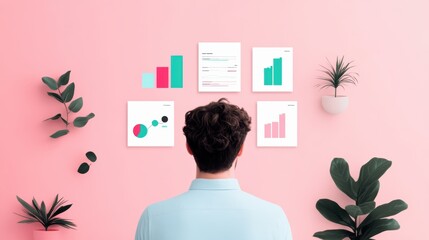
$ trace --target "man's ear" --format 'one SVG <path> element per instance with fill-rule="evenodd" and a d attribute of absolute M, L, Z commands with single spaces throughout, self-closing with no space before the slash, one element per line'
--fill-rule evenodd
<path fill-rule="evenodd" d="M 244 143 L 240 148 L 239 152 L 238 152 L 237 156 L 241 156 L 243 151 L 243 149 Z"/>
<path fill-rule="evenodd" d="M 189 145 L 187 144 L 189 143 L 186 143 L 186 147 L 187 151 L 190 155 L 193 155 L 193 153 Z"/>

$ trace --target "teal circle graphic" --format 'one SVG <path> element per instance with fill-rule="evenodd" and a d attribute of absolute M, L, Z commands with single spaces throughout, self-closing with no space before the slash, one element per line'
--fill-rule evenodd
<path fill-rule="evenodd" d="M 159 124 L 157 120 L 153 120 L 152 122 L 152 126 L 156 127 L 157 125 L 158 127 L 158 123 Z"/>

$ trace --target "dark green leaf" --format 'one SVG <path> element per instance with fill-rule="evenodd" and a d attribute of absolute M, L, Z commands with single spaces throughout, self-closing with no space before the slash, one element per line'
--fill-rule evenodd
<path fill-rule="evenodd" d="M 97 158 L 96 154 L 94 152 L 90 151 L 89 150 L 86 154 L 86 157 L 92 162 L 96 162 Z"/>
<path fill-rule="evenodd" d="M 67 201 L 62 198 L 61 197 L 58 201 L 57 199 L 57 203 L 53 208 L 52 214 L 57 211 L 60 207 L 64 205 Z"/>
<path fill-rule="evenodd" d="M 373 183 L 377 181 L 390 167 L 391 166 L 392 162 L 382 158 L 372 158 L 369 162 L 363 165 L 360 171 L 360 173 L 358 181 L 359 188 L 364 188 Z"/>
<path fill-rule="evenodd" d="M 34 218 L 31 213 L 30 213 L 29 212 L 24 209 L 23 208 L 24 213 L 28 215 L 25 215 L 24 215 L 16 213 L 15 214 L 26 219 L 36 219 L 38 218 Z M 29 213 L 29 214 L 27 214 L 27 211 Z"/>
<path fill-rule="evenodd" d="M 50 221 L 50 225 L 56 225 L 66 228 L 71 229 L 75 229 L 76 225 L 72 222 L 71 221 L 66 219 L 55 218 Z"/>
<path fill-rule="evenodd" d="M 53 138 L 58 138 L 65 135 L 69 133 L 69 130 L 65 129 L 64 130 L 60 130 L 56 132 L 49 137 Z"/>
<path fill-rule="evenodd" d="M 342 225 L 347 226 L 353 229 L 355 228 L 355 223 L 350 217 L 348 213 L 343 209 L 335 202 L 331 200 L 327 199 L 321 199 L 317 202 L 316 207 L 317 209 L 326 219 L 331 221 Z"/>
<path fill-rule="evenodd" d="M 46 215 L 46 206 L 44 202 L 45 201 L 42 201 L 40 209 L 40 211 L 42 215 Z"/>
<path fill-rule="evenodd" d="M 396 220 L 392 219 L 377 219 L 362 229 L 362 235 L 360 239 L 365 240 L 367 240 L 372 237 L 382 232 L 392 230 L 396 230 L 400 228 L 399 224 Z"/>
<path fill-rule="evenodd" d="M 22 199 L 18 196 L 17 195 L 17 199 L 21 204 L 28 212 L 29 213 L 30 213 L 36 217 L 33 217 L 37 219 L 36 215 L 37 216 L 39 215 L 38 211 L 29 204 Z"/>
<path fill-rule="evenodd" d="M 57 114 L 54 116 L 50 118 L 44 120 L 44 121 L 51 120 L 56 120 L 60 118 L 61 116 L 60 112 L 59 114 Z"/>
<path fill-rule="evenodd" d="M 36 215 L 30 212 L 25 209 L 24 208 L 24 213 L 28 216 L 19 215 L 27 219 L 32 219 L 36 220 L 42 224 L 43 224 L 43 221 L 41 216 L 39 212 L 37 215 Z"/>
<path fill-rule="evenodd" d="M 363 215 L 363 213 L 360 207 L 355 205 L 347 205 L 345 209 L 349 215 L 353 217 L 355 219 L 358 217 L 356 216 Z"/>
<path fill-rule="evenodd" d="M 59 86 L 63 86 L 68 84 L 69 80 L 70 74 L 71 71 L 68 71 L 61 76 L 60 77 L 58 83 Z"/>
<path fill-rule="evenodd" d="M 78 169 L 78 173 L 83 174 L 87 173 L 89 170 L 90 166 L 86 163 L 82 163 L 79 167 Z"/>
<path fill-rule="evenodd" d="M 62 103 L 64 103 L 64 101 L 61 96 L 56 93 L 52 92 L 48 92 L 47 94 L 52 97 L 56 99 L 58 101 Z"/>
<path fill-rule="evenodd" d="M 377 179 L 377 181 L 373 183 L 366 187 L 360 188 L 359 187 L 357 202 L 358 205 L 368 202 L 370 202 L 374 201 L 379 191 L 380 185 L 379 181 Z"/>
<path fill-rule="evenodd" d="M 83 104 L 83 100 L 81 96 L 80 98 L 76 99 L 70 103 L 69 107 L 68 107 L 70 111 L 75 112 L 75 113 L 79 111 L 82 108 Z"/>
<path fill-rule="evenodd" d="M 44 83 L 52 90 L 57 90 L 58 88 L 57 82 L 53 79 L 49 77 L 42 77 L 42 79 L 43 83 Z"/>
<path fill-rule="evenodd" d="M 70 205 L 61 206 L 63 207 L 58 208 L 58 210 L 57 210 L 52 214 L 51 218 L 52 218 L 68 210 L 72 205 L 73 204 L 68 204 Z"/>
<path fill-rule="evenodd" d="M 73 122 L 74 126 L 77 127 L 83 127 L 87 124 L 88 120 L 94 117 L 96 115 L 93 113 L 91 113 L 85 117 L 77 117 Z"/>
<path fill-rule="evenodd" d="M 51 215 L 56 207 L 58 203 L 58 194 L 57 194 L 48 213 L 47 215 L 49 219 L 51 216 Z"/>
<path fill-rule="evenodd" d="M 40 215 L 43 221 L 43 223 L 47 223 L 48 219 L 47 220 L 46 210 L 46 206 L 44 202 L 45 201 L 42 201 L 40 209 Z"/>
<path fill-rule="evenodd" d="M 373 209 L 374 211 L 375 205 L 376 205 L 374 201 L 370 201 L 372 202 L 367 202 L 359 205 L 359 206 L 361 210 L 364 215 L 370 213 Z"/>
<path fill-rule="evenodd" d="M 24 220 L 17 222 L 20 223 L 31 223 L 38 222 L 38 220 L 32 219 L 26 219 L 28 220 Z"/>
<path fill-rule="evenodd" d="M 394 200 L 389 203 L 381 205 L 374 209 L 365 219 L 362 223 L 361 222 L 360 228 L 366 227 L 365 226 L 370 224 L 378 219 L 379 219 L 395 215 L 399 213 L 408 208 L 408 206 L 404 201 L 400 200 Z"/>
<path fill-rule="evenodd" d="M 75 88 L 75 84 L 72 82 L 71 84 L 67 86 L 65 90 L 63 91 L 61 95 L 62 99 L 64 99 L 64 102 L 69 102 L 73 99 Z"/>
<path fill-rule="evenodd" d="M 39 213 L 39 206 L 35 198 L 33 196 L 32 204 L 33 202 L 33 206 Z"/>
<path fill-rule="evenodd" d="M 338 229 L 334 230 L 329 230 L 318 232 L 317 232 L 312 236 L 325 240 L 342 240 L 345 238 L 354 236 L 354 233 L 346 230 L 341 229 Z"/>
<path fill-rule="evenodd" d="M 330 169 L 330 173 L 333 180 L 338 188 L 348 196 L 354 200 L 356 200 L 357 190 L 356 182 L 355 181 L 350 175 L 348 163 L 343 159 L 341 158 L 334 158 L 332 161 Z"/>

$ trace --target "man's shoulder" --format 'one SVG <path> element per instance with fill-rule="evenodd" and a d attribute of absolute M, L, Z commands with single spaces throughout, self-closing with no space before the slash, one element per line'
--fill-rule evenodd
<path fill-rule="evenodd" d="M 242 209 L 250 209 L 254 211 L 264 212 L 268 214 L 283 214 L 283 210 L 282 207 L 276 204 L 258 197 L 254 195 L 244 191 L 239 191 L 228 200 L 219 201 L 219 205 L 233 205 L 237 208 Z M 167 212 L 181 208 L 191 209 L 195 207 L 200 208 L 204 202 L 198 195 L 189 192 L 185 192 L 181 194 L 162 201 L 151 204 L 147 207 L 147 211 L 149 211 L 154 214 L 160 213 Z M 210 203 L 216 202 L 216 199 L 210 199 Z"/>
<path fill-rule="evenodd" d="M 182 205 L 184 201 L 183 201 L 186 194 L 186 192 L 170 198 L 168 198 L 168 199 L 153 203 L 147 206 L 146 210 L 149 212 L 154 213 L 158 212 L 167 211 L 171 210 L 172 208 L 176 208 Z"/>
<path fill-rule="evenodd" d="M 242 191 L 242 193 L 248 204 L 252 206 L 259 207 L 257 208 L 265 211 L 269 211 L 274 213 L 283 212 L 283 210 L 281 206 L 272 202 L 269 201 L 256 196 L 250 193 Z"/>

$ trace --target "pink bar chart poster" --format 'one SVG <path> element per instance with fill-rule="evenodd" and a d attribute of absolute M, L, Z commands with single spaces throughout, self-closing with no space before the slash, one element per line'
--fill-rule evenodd
<path fill-rule="evenodd" d="M 257 101 L 257 146 L 262 147 L 297 147 L 298 143 L 297 134 L 298 130 L 297 117 L 297 101 Z"/>

